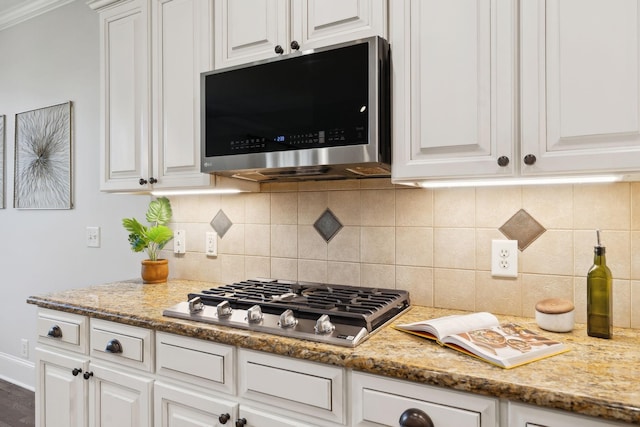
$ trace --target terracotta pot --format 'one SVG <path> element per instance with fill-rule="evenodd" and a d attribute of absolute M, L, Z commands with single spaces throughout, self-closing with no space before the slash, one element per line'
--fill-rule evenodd
<path fill-rule="evenodd" d="M 168 263 L 168 259 L 161 259 L 154 261 L 148 259 L 142 261 L 141 274 L 144 283 L 149 284 L 165 283 L 167 280 L 169 272 Z"/>

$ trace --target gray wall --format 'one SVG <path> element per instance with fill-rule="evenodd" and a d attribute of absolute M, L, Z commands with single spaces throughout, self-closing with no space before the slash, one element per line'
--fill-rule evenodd
<path fill-rule="evenodd" d="M 99 192 L 99 74 L 99 16 L 81 0 L 66 5 L 0 32 L 0 115 L 6 115 L 5 150 L 5 209 L 0 209 L 0 345 L 0 377 L 32 388 L 35 383 L 36 308 L 25 303 L 27 296 L 139 276 L 140 255 L 130 252 L 120 221 L 124 216 L 143 216 L 149 198 L 145 196 L 103 194 Z M 15 114 L 61 103 L 73 101 L 72 133 L 73 169 L 73 198 L 76 206 L 71 210 L 18 210 L 13 208 L 14 139 Z M 85 226 L 100 226 L 102 234 L 101 248 L 86 248 Z M 29 359 L 21 358 L 21 341 L 24 337 L 29 340 Z"/>

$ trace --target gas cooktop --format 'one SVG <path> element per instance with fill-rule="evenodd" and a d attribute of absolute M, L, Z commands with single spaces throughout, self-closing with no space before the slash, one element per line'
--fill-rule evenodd
<path fill-rule="evenodd" d="M 188 294 L 187 300 L 163 311 L 164 316 L 264 332 L 285 336 L 352 347 L 356 346 L 382 326 L 409 308 L 409 292 L 401 290 L 292 281 L 260 278 L 235 283 Z"/>

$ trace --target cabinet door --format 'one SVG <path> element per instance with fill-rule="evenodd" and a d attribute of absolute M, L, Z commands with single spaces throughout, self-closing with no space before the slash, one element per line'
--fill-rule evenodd
<path fill-rule="evenodd" d="M 292 21 L 293 31 L 292 39 L 297 41 L 304 50 L 377 35 L 387 39 L 387 0 L 292 0 Z"/>
<path fill-rule="evenodd" d="M 73 376 L 74 369 L 85 371 L 88 366 L 88 358 L 72 355 L 39 347 L 36 348 L 37 384 L 35 397 L 36 411 L 36 425 L 40 427 L 82 427 L 87 425 L 88 387 L 88 382 L 84 380 L 81 371 Z"/>
<path fill-rule="evenodd" d="M 215 69 L 247 63 L 276 56 L 275 47 L 280 44 L 285 52 L 289 52 L 290 34 L 290 8 L 288 0 L 215 0 Z"/>
<path fill-rule="evenodd" d="M 106 191 L 147 189 L 146 185 L 138 184 L 141 178 L 148 180 L 150 169 L 150 65 L 148 0 L 133 0 L 105 10 L 100 14 L 101 48 L 101 143 L 103 160 L 101 164 L 101 189 Z"/>
<path fill-rule="evenodd" d="M 523 165 L 523 173 L 531 175 L 560 172 L 582 172 L 638 170 L 640 162 L 640 6 L 637 0 L 622 0 L 614 2 L 603 0 L 521 1 L 521 85 L 522 155 L 533 154 L 537 161 L 531 165 Z"/>
<path fill-rule="evenodd" d="M 514 173 L 514 143 L 515 25 L 516 25 L 514 0 L 447 1 L 443 0 L 390 2 L 390 43 L 392 47 L 393 123 L 393 153 L 392 178 L 396 181 L 408 181 L 424 178 L 442 177 L 509 176 Z"/>
<path fill-rule="evenodd" d="M 234 402 L 212 397 L 205 391 L 198 392 L 166 383 L 156 382 L 154 389 L 155 427 L 192 427 L 233 425 L 233 420 L 237 420 L 237 406 Z"/>
<path fill-rule="evenodd" d="M 210 185 L 209 175 L 200 173 L 200 73 L 213 69 L 213 0 L 153 0 L 153 13 L 154 31 L 153 36 L 154 56 L 153 70 L 154 90 L 154 133 L 153 138 L 154 176 L 158 181 L 153 188 Z"/>
<path fill-rule="evenodd" d="M 152 403 L 151 398 L 152 394 L 153 380 L 149 377 L 128 373 L 122 369 L 108 367 L 92 363 L 89 368 L 93 376 L 89 379 L 90 385 L 89 396 L 90 426 L 97 427 L 134 427 L 151 425 L 152 417 Z"/>

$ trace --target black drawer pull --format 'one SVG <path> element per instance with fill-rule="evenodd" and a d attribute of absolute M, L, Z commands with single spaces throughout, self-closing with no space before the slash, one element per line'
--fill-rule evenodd
<path fill-rule="evenodd" d="M 61 338 L 62 336 L 62 332 L 61 328 L 57 325 L 53 325 L 49 330 L 47 334 L 49 337 L 56 338 Z"/>
<path fill-rule="evenodd" d="M 415 408 L 411 408 L 404 411 L 399 419 L 399 423 L 400 427 L 434 427 L 434 424 L 430 417 L 423 411 Z"/>
<path fill-rule="evenodd" d="M 107 352 L 116 354 L 121 353 L 123 352 L 123 348 L 120 342 L 116 339 L 111 339 L 107 344 L 105 350 Z"/>

